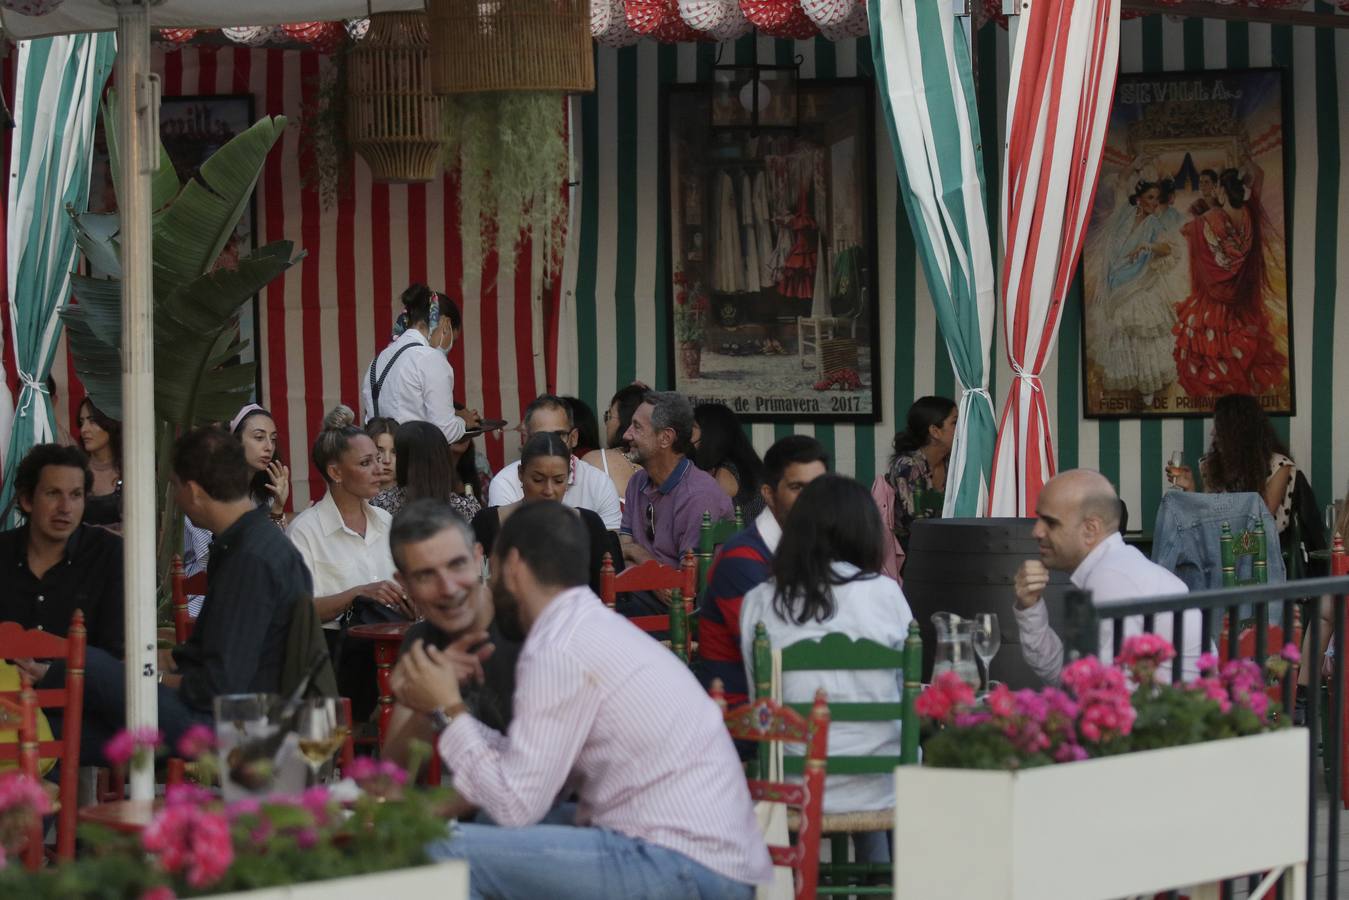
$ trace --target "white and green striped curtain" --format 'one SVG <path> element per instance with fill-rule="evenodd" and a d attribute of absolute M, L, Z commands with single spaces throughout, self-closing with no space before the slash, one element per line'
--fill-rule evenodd
<path fill-rule="evenodd" d="M 956 377 L 963 388 L 959 405 L 959 423 L 949 470 L 944 515 L 965 517 L 981 515 L 986 508 L 995 436 L 994 412 L 989 394 L 989 357 L 995 316 L 995 286 L 978 115 L 976 111 L 970 52 L 964 31 L 957 30 L 949 6 L 926 0 L 869 0 L 872 54 L 884 118 L 900 176 L 901 193 L 910 220 L 931 297 Z"/>
<path fill-rule="evenodd" d="M 115 62 L 115 37 L 111 34 L 81 35 L 20 42 L 16 74 L 12 176 L 7 213 L 7 236 L 9 308 L 20 387 L 7 445 L 0 508 L 7 507 L 13 495 L 12 477 L 22 456 L 35 444 L 54 440 L 54 413 L 46 385 L 62 329 L 57 313 L 66 301 L 77 247 L 67 207 L 82 212 L 87 206 L 94 132 L 102 90 Z"/>

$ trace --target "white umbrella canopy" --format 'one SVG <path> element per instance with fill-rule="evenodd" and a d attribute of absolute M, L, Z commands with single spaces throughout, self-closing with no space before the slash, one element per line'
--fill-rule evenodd
<path fill-rule="evenodd" d="M 150 28 L 155 27 L 213 27 L 335 20 L 379 13 L 424 10 L 426 0 L 61 0 L 0 0 L 0 28 L 17 40 L 83 32 L 117 30 L 116 84 L 124 98 L 119 107 L 121 249 L 122 257 L 123 501 L 126 723 L 129 728 L 154 727 L 158 721 L 158 684 L 156 626 L 156 581 L 155 413 L 153 395 L 151 209 L 150 179 L 159 159 L 157 149 L 159 81 L 150 71 Z M 132 799 L 149 800 L 154 796 L 153 763 L 147 760 L 131 766 L 130 792 Z M 26 5 L 29 10 L 50 9 L 40 16 L 16 12 L 10 7 Z"/>
<path fill-rule="evenodd" d="M 150 26 L 158 28 L 207 28 L 333 20 L 365 16 L 374 13 L 422 10 L 426 0 L 275 0 L 164 0 L 150 7 Z M 118 25 L 117 3 L 106 0 L 65 0 L 59 6 L 44 15 L 25 15 L 0 6 L 0 24 L 16 40 L 71 33 L 114 30 Z"/>

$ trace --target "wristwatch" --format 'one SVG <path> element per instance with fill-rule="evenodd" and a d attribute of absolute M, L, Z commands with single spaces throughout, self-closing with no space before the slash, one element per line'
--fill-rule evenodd
<path fill-rule="evenodd" d="M 449 727 L 455 716 L 468 712 L 467 705 L 461 701 L 450 706 L 430 712 L 428 716 L 437 735 Z"/>

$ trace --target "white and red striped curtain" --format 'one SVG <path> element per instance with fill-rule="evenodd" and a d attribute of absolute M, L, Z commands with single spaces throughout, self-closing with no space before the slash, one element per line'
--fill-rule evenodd
<path fill-rule="evenodd" d="M 1001 276 L 1003 329 L 1008 360 L 1014 374 L 1002 414 L 993 465 L 991 516 L 1033 516 L 1041 486 L 1055 473 L 1054 451 L 1041 375 L 1055 344 L 1065 297 L 1083 245 L 1086 223 L 1099 172 L 1118 63 L 1120 0 L 1025 0 L 1021 7 L 1010 76 L 1001 211 L 1004 250 Z"/>

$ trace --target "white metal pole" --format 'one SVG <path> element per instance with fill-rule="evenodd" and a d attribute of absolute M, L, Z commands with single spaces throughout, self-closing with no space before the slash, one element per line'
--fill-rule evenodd
<path fill-rule="evenodd" d="M 125 677 L 127 728 L 158 725 L 157 697 L 155 424 L 153 382 L 152 260 L 150 171 L 159 156 L 146 145 L 157 147 L 158 84 L 149 71 L 150 39 L 148 6 L 156 0 L 114 0 L 118 11 L 118 48 L 116 81 L 119 94 L 120 194 L 122 279 L 123 511 L 126 670 Z M 131 768 L 130 798 L 147 801 L 154 796 L 153 762 Z"/>

